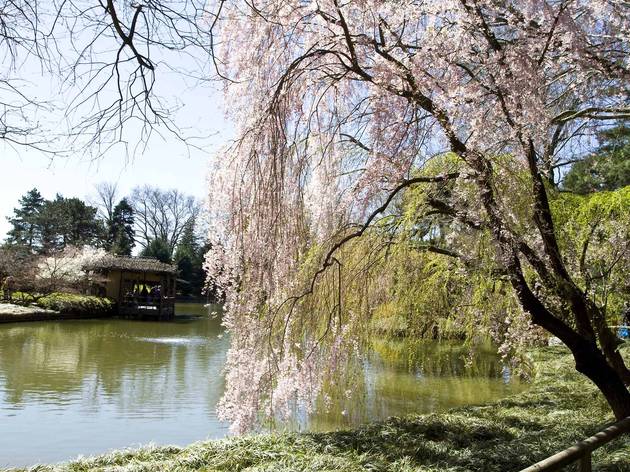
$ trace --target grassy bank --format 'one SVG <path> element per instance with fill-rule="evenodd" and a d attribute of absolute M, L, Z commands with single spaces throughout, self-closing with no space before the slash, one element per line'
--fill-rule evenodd
<path fill-rule="evenodd" d="M 556 452 L 593 433 L 611 419 L 608 407 L 594 387 L 575 372 L 568 352 L 561 348 L 550 348 L 533 354 L 538 371 L 530 389 L 523 393 L 489 405 L 455 409 L 447 413 L 397 418 L 350 431 L 314 434 L 263 435 L 197 443 L 187 447 L 155 447 L 132 451 L 120 451 L 59 466 L 42 466 L 32 469 L 39 472 L 100 471 L 173 471 L 177 472 L 204 471 L 426 471 L 515 471 Z M 594 454 L 595 471 L 630 471 L 630 436 L 616 440 Z"/>
<path fill-rule="evenodd" d="M 9 322 L 51 320 L 92 317 L 104 317 L 112 314 L 114 304 L 108 299 L 99 297 L 64 293 L 54 293 L 41 297 L 36 298 L 26 294 L 16 294 L 14 300 L 19 301 L 19 305 L 12 305 L 3 303 L 0 307 L 0 322 Z"/>

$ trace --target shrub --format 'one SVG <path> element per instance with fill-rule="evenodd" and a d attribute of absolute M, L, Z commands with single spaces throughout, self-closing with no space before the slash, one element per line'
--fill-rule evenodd
<path fill-rule="evenodd" d="M 53 293 L 37 300 L 37 304 L 42 308 L 53 310 L 66 314 L 93 315 L 105 315 L 110 314 L 113 308 L 113 302 L 106 298 L 74 294 L 60 293 Z"/>

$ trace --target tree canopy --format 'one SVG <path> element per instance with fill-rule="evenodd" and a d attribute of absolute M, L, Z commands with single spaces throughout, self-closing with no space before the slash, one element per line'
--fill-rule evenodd
<path fill-rule="evenodd" d="M 422 202 L 413 208 L 415 223 L 411 241 L 422 249 L 474 265 L 480 254 L 487 259 L 488 276 L 508 290 L 516 303 L 497 311 L 508 321 L 513 314 L 561 339 L 573 351 L 577 368 L 601 389 L 618 418 L 630 414 L 629 372 L 616 349 L 617 342 L 601 301 L 582 284 L 573 253 L 562 245 L 552 206 L 557 170 L 593 145 L 598 131 L 630 116 L 628 97 L 629 8 L 621 2 L 598 1 L 493 2 L 433 1 L 410 4 L 394 2 L 280 2 L 271 0 L 255 4 L 226 4 L 219 25 L 217 49 L 237 130 L 237 143 L 224 153 L 211 183 L 211 198 L 221 225 L 208 261 L 212 280 L 226 289 L 227 307 L 225 322 L 231 333 L 226 392 L 220 410 L 238 431 L 253 426 L 261 409 L 283 416 L 295 400 L 305 405 L 319 392 L 323 379 L 343 374 L 344 357 L 356 350 L 365 323 L 344 297 L 344 288 L 361 282 L 357 265 L 345 252 L 361 238 L 375 243 L 367 254 L 387 253 L 389 245 L 371 235 L 388 225 L 394 230 L 404 222 L 393 209 L 407 188 L 422 188 Z M 449 152 L 452 157 L 447 165 L 431 170 L 432 162 Z M 505 331 L 503 335 L 523 339 L 530 329 Z"/>
<path fill-rule="evenodd" d="M 33 188 L 19 200 L 19 207 L 14 209 L 14 216 L 8 219 L 12 227 L 8 234 L 7 239 L 9 243 L 18 245 L 25 246 L 30 250 L 35 250 L 40 242 L 41 232 L 39 219 L 41 211 L 45 201 L 37 189 Z"/>
<path fill-rule="evenodd" d="M 145 246 L 139 254 L 143 257 L 149 257 L 154 258 L 164 263 L 172 263 L 172 255 L 167 241 L 163 239 L 158 238 L 152 240 Z"/>
<path fill-rule="evenodd" d="M 365 322 L 343 291 L 353 286 L 361 293 L 361 265 L 389 251 L 391 238 L 404 228 L 411 247 L 454 260 L 464 268 L 487 268 L 481 280 L 509 292 L 512 302 L 496 311 L 506 321 L 514 316 L 561 339 L 573 353 L 577 369 L 598 386 L 618 418 L 630 415 L 630 373 L 619 354 L 607 302 L 600 290 L 622 261 L 595 262 L 594 255 L 622 224 L 623 195 L 616 192 L 582 200 L 561 199 L 553 189 L 567 164 L 600 151 L 610 163 L 586 186 L 600 190 L 624 184 L 611 179 L 619 162 L 615 150 L 597 150 L 597 135 L 630 119 L 629 86 L 630 15 L 628 3 L 608 0 L 428 0 L 423 2 L 304 0 L 133 2 L 108 1 L 96 6 L 80 0 L 65 2 L 10 3 L 3 13 L 2 46 L 15 65 L 24 55 L 50 70 L 71 71 L 57 76 L 73 98 L 64 114 L 72 124 L 71 140 L 96 153 L 135 134 L 132 142 L 145 143 L 157 126 L 181 138 L 156 85 L 161 70 L 177 70 L 173 56 L 192 58 L 193 65 L 181 73 L 207 79 L 208 64 L 224 85 L 237 138 L 221 153 L 209 183 L 210 209 L 214 214 L 212 247 L 205 260 L 211 281 L 226 297 L 225 326 L 232 332 L 225 392 L 219 412 L 239 431 L 253 427 L 263 413 L 288 415 L 296 402 L 308 407 L 326 380 L 343 374 L 344 359 L 359 348 Z M 172 255 L 192 212 L 185 199 L 161 207 L 163 199 L 141 189 L 132 198 L 139 243 L 146 248 L 158 240 Z M 1 119 L 3 141 L 40 148 L 42 134 L 27 111 L 40 105 L 21 92 L 15 67 L 6 67 L 0 85 L 9 97 Z M 598 224 L 581 225 L 567 219 L 563 208 L 570 207 Z M 403 213 L 395 211 L 412 188 L 421 195 Z M 361 241 L 373 242 L 365 257 L 353 258 L 352 248 Z M 530 330 L 505 330 L 501 336 L 522 339 Z M 431 279 L 430 261 L 419 266 L 421 277 Z M 437 287 L 454 280 L 435 279 Z M 179 215 L 163 222 L 164 214 Z"/>
<path fill-rule="evenodd" d="M 80 247 L 84 245 L 98 245 L 102 236 L 103 228 L 101 221 L 97 219 L 97 209 L 76 198 L 66 198 L 58 194 L 53 200 L 45 200 L 36 189 L 32 189 L 24 196 L 19 201 L 20 206 L 14 210 L 14 216 L 8 219 L 13 227 L 8 234 L 7 243 L 26 247 L 30 250 L 40 253 L 46 253 L 71 246 Z"/>
<path fill-rule="evenodd" d="M 113 207 L 111 221 L 108 227 L 108 232 L 107 249 L 114 254 L 130 256 L 135 243 L 134 218 L 134 214 L 133 209 L 125 197 L 120 202 Z"/>
<path fill-rule="evenodd" d="M 165 190 L 149 186 L 134 188 L 129 199 L 130 204 L 134 210 L 136 237 L 137 241 L 144 250 L 154 241 L 160 240 L 166 243 L 171 258 L 188 224 L 194 221 L 199 212 L 199 205 L 195 198 L 175 189 Z"/>

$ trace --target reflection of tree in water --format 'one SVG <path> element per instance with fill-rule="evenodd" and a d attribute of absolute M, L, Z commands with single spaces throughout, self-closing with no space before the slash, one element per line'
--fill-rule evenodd
<path fill-rule="evenodd" d="M 144 418 L 163 417 L 175 414 L 178 405 L 201 404 L 208 415 L 214 415 L 215 405 L 223 390 L 222 372 L 228 340 L 225 336 L 219 340 L 220 320 L 206 318 L 182 318 L 176 322 L 138 322 L 118 320 L 72 321 L 7 325 L 0 327 L 0 408 L 3 402 L 20 408 L 31 403 L 44 403 L 56 406 L 70 403 L 90 412 L 107 405 L 114 406 L 116 413 L 129 417 L 140 416 Z M 505 385 L 501 376 L 501 364 L 489 346 L 479 348 L 471 358 L 468 349 L 458 343 L 415 342 L 405 340 L 377 340 L 366 359 L 352 359 L 347 367 L 349 374 L 347 385 L 337 382 L 324 389 L 330 400 L 330 408 L 325 410 L 322 398 L 317 403 L 317 414 L 308 417 L 303 413 L 289 426 L 321 430 L 336 429 L 397 415 L 435 411 L 465 404 L 486 402 L 518 389 L 518 385 Z M 352 395 L 346 396 L 346 390 L 352 390 Z"/>
<path fill-rule="evenodd" d="M 377 340 L 372 342 L 372 352 L 369 361 L 375 364 L 380 362 L 398 369 L 419 375 L 432 376 L 444 376 L 498 378 L 502 376 L 503 367 L 497 357 L 496 348 L 488 344 L 469 346 L 460 342 L 446 341 L 439 342 L 419 340 Z"/>
<path fill-rule="evenodd" d="M 372 349 L 368 356 L 361 361 L 355 359 L 349 369 L 347 384 L 342 386 L 338 382 L 324 389 L 330 408 L 326 409 L 324 397 L 318 400 L 315 414 L 311 415 L 309 427 L 314 430 L 332 430 L 344 425 L 348 427 L 392 416 L 439 411 L 468 404 L 477 404 L 491 401 L 523 388 L 518 382 L 506 383 L 503 377 L 503 367 L 494 350 L 488 345 L 476 347 L 472 357 L 469 348 L 460 343 L 404 340 L 380 340 L 372 342 Z M 305 427 L 307 419 L 304 415 L 301 421 L 296 422 L 292 427 Z"/>
<path fill-rule="evenodd" d="M 113 403 L 123 411 L 149 409 L 157 411 L 157 407 L 185 401 L 188 395 L 206 395 L 208 407 L 213 407 L 223 390 L 221 371 L 227 346 L 227 339 L 216 339 L 220 331 L 219 321 L 204 318 L 173 323 L 155 322 L 138 322 L 122 320 L 72 321 L 27 324 L 1 327 L 0 332 L 0 385 L 4 391 L 4 401 L 18 406 L 28 401 L 65 403 L 70 397 L 82 397 L 82 403 L 91 408 L 97 407 L 102 403 Z"/>

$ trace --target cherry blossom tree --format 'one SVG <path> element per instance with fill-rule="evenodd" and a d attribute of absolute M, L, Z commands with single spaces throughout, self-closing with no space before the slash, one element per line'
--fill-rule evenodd
<path fill-rule="evenodd" d="M 310 406 L 326 381 L 343 373 L 346 357 L 359 349 L 365 319 L 345 303 L 344 286 L 360 284 L 360 275 L 347 260 L 347 248 L 385 226 L 395 231 L 398 220 L 394 207 L 408 189 L 422 188 L 424 201 L 416 207 L 418 220 L 434 217 L 466 237 L 420 241 L 424 249 L 446 257 L 471 258 L 476 236 L 494 240 L 496 274 L 508 280 L 528 321 L 558 337 L 572 350 L 577 368 L 598 386 L 618 418 L 630 415 L 629 375 L 604 312 L 572 269 L 579 266 L 559 244 L 550 202 L 561 167 L 595 144 L 596 131 L 630 118 L 628 94 L 630 16 L 627 2 L 612 0 L 240 0 L 42 1 L 11 0 L 0 7 L 0 49 L 12 63 L 0 75 L 0 140 L 10 145 L 48 149 L 47 133 L 39 127 L 39 114 L 51 104 L 38 102 L 23 86 L 22 65 L 29 63 L 54 81 L 64 97 L 62 120 L 69 124 L 71 145 L 97 155 L 120 143 L 146 143 L 155 130 L 183 138 L 171 116 L 178 104 L 164 100 L 157 85 L 165 70 L 200 79 L 221 78 L 237 133 L 236 143 L 221 154 L 209 185 L 215 235 L 206 264 L 212 284 L 224 290 L 232 346 L 228 360 L 227 391 L 220 410 L 238 431 L 252 427 L 263 415 L 289 414 L 295 403 Z M 455 157 L 435 172 L 432 164 L 446 155 Z M 372 253 L 388 250 L 377 243 Z"/>
<path fill-rule="evenodd" d="M 106 251 L 102 249 L 87 246 L 82 248 L 72 247 L 67 247 L 62 251 L 56 252 L 50 255 L 41 257 L 37 263 L 35 280 L 37 289 L 44 295 L 59 290 L 84 290 L 94 281 L 100 281 L 96 275 L 87 273 L 86 267 L 93 265 L 102 259 L 107 255 Z"/>
<path fill-rule="evenodd" d="M 209 189 L 218 230 L 206 264 L 212 282 L 226 291 L 225 323 L 231 334 L 226 393 L 220 411 L 240 431 L 254 426 L 262 414 L 282 416 L 298 403 L 308 408 L 326 380 L 341 373 L 347 355 L 358 349 L 362 319 L 343 308 L 342 286 L 352 277 L 344 262 L 344 248 L 384 224 L 395 224 L 393 205 L 409 187 L 424 187 L 426 197 L 417 217 L 437 216 L 463 233 L 491 235 L 501 276 L 507 279 L 529 321 L 561 339 L 573 353 L 577 369 L 597 385 L 618 419 L 630 415 L 630 373 L 618 351 L 618 344 L 602 310 L 578 282 L 558 241 L 549 201 L 561 165 L 592 144 L 595 131 L 630 117 L 629 86 L 630 6 L 611 0 L 528 0 L 320 1 L 267 0 L 225 2 L 216 32 L 219 73 L 224 76 L 230 115 L 237 125 L 238 141 L 220 156 Z M 437 157 L 447 153 L 455 157 L 452 165 L 434 174 L 424 172 Z M 442 247 L 427 244 L 425 249 L 456 257 L 467 248 L 450 247 L 447 240 Z"/>

